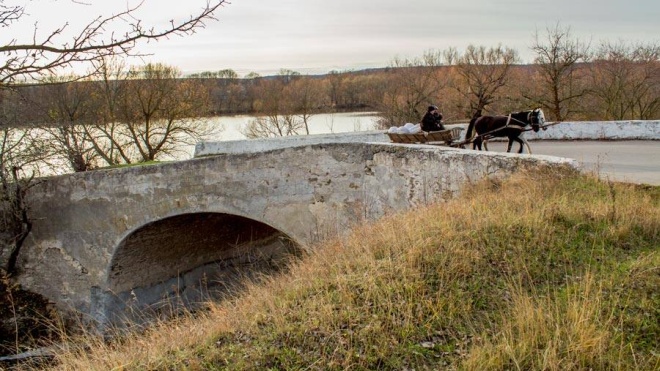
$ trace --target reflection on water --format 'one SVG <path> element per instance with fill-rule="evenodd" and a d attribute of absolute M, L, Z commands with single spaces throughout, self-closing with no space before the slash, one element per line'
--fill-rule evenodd
<path fill-rule="evenodd" d="M 340 113 L 320 114 L 311 116 L 309 121 L 310 125 L 310 134 L 322 134 L 348 132 L 363 131 L 367 131 L 376 129 L 376 122 L 379 117 L 373 112 L 359 113 L 352 112 L 348 113 Z M 209 124 L 224 129 L 210 138 L 209 141 L 228 140 L 237 140 L 246 139 L 241 131 L 255 116 L 240 115 L 242 116 L 225 116 L 215 117 L 207 119 Z"/>

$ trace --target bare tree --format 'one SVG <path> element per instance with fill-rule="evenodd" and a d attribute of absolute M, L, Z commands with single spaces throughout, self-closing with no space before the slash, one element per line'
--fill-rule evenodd
<path fill-rule="evenodd" d="M 95 121 L 88 125 L 83 126 L 89 139 L 93 146 L 96 154 L 108 165 L 118 165 L 124 163 L 130 163 L 131 158 L 125 150 L 126 144 L 121 135 L 123 125 L 118 120 L 118 110 L 125 92 L 125 81 L 128 77 L 128 70 L 124 61 L 118 58 L 112 58 L 104 58 L 94 62 L 97 79 L 92 86 L 93 90 L 91 94 L 95 97 L 94 114 Z"/>
<path fill-rule="evenodd" d="M 656 117 L 660 111 L 660 46 L 655 44 L 641 45 L 630 45 L 622 42 L 612 44 L 606 43 L 601 45 L 591 66 L 591 93 L 596 100 L 598 108 L 605 113 L 607 119 L 615 120 L 634 119 L 650 119 Z"/>
<path fill-rule="evenodd" d="M 210 89 L 211 99 L 215 106 L 212 106 L 212 111 L 217 114 L 223 114 L 239 112 L 247 100 L 246 97 L 246 90 L 240 83 L 238 74 L 233 69 L 225 69 L 215 72 L 216 77 L 213 81 L 213 85 Z"/>
<path fill-rule="evenodd" d="M 219 71 L 218 72 L 218 77 L 224 79 L 228 80 L 228 82 L 235 82 L 235 80 L 239 77 L 237 73 L 232 69 L 224 69 Z"/>
<path fill-rule="evenodd" d="M 254 72 L 250 72 L 244 76 L 243 80 L 244 92 L 244 102 L 242 102 L 242 106 L 246 108 L 246 112 L 250 112 L 251 113 L 255 112 L 259 101 L 258 96 L 258 92 L 260 88 L 261 83 L 263 79 L 258 73 Z"/>
<path fill-rule="evenodd" d="M 587 88 L 581 81 L 580 66 L 589 60 L 589 45 L 582 42 L 578 39 L 573 39 L 569 27 L 563 28 L 558 24 L 552 29 L 547 29 L 546 38 L 543 42 L 537 31 L 532 49 L 536 53 L 535 62 L 538 69 L 538 84 L 534 84 L 534 89 L 521 92 L 524 97 L 548 110 L 552 118 L 558 121 L 563 121 L 575 111 L 578 104 L 578 99 L 586 94 Z"/>
<path fill-rule="evenodd" d="M 148 64 L 144 66 L 131 69 L 122 98 L 117 110 L 117 117 L 124 126 L 119 134 L 127 139 L 122 142 L 114 142 L 123 149 L 127 162 L 137 162 L 152 161 L 163 155 L 175 156 L 182 146 L 192 145 L 208 134 L 209 130 L 199 118 L 199 113 L 206 110 L 208 102 L 208 92 L 199 81 L 190 79 L 180 79 L 179 69 L 161 64 Z M 130 154 L 136 154 L 131 160 Z"/>
<path fill-rule="evenodd" d="M 283 85 L 286 85 L 302 77 L 302 75 L 298 72 L 293 70 L 287 69 L 280 69 L 280 70 L 277 75 L 277 79 L 281 81 Z"/>
<path fill-rule="evenodd" d="M 447 85 L 447 76 L 441 73 L 442 59 L 441 53 L 436 51 L 427 51 L 421 58 L 405 59 L 398 58 L 394 59 L 388 72 L 388 78 L 377 107 L 383 117 L 383 125 L 388 126 L 394 125 L 398 126 L 406 122 L 419 122 L 426 111 L 426 107 L 431 104 L 440 104 L 440 93 Z"/>
<path fill-rule="evenodd" d="M 44 146 L 43 139 L 34 136 L 32 131 L 21 128 L 17 128 L 20 114 L 23 109 L 17 106 L 26 103 L 14 92 L 0 90 L 0 263 L 0 274 L 6 274 L 10 275 L 14 273 L 18 256 L 23 243 L 31 230 L 32 224 L 29 218 L 25 197 L 30 187 L 34 185 L 33 178 L 39 174 L 39 168 L 34 165 L 46 156 L 43 151 Z"/>
<path fill-rule="evenodd" d="M 68 81 L 77 80 L 77 76 L 54 76 L 46 79 L 47 84 L 35 87 L 35 94 L 30 98 L 31 106 L 40 113 L 42 119 L 36 131 L 42 131 L 46 138 L 46 151 L 52 156 L 55 163 L 51 166 L 55 169 L 62 166 L 62 161 L 71 171 L 78 172 L 86 171 L 95 167 L 98 156 L 95 152 L 87 130 L 93 119 L 94 106 L 96 105 L 92 92 L 93 82 L 88 80 L 72 83 Z"/>
<path fill-rule="evenodd" d="M 295 80 L 285 88 L 285 94 L 288 98 L 289 102 L 290 110 L 296 114 L 301 120 L 306 134 L 310 135 L 310 120 L 313 115 L 319 111 L 320 107 L 324 106 L 323 86 L 323 82 L 308 76 L 303 77 Z"/>
<path fill-rule="evenodd" d="M 343 74 L 338 71 L 334 70 L 330 71 L 326 78 L 328 81 L 328 87 L 329 91 L 328 93 L 331 107 L 337 107 L 340 105 L 339 96 L 342 83 L 343 79 Z"/>
<path fill-rule="evenodd" d="M 298 72 L 282 68 L 276 78 L 261 82 L 253 87 L 258 91 L 257 94 L 260 98 L 255 103 L 256 111 L 262 115 L 251 121 L 245 127 L 240 129 L 241 133 L 250 139 L 259 138 L 299 135 L 305 127 L 303 122 L 295 113 L 291 98 L 287 93 L 287 87 L 303 77 Z"/>
<path fill-rule="evenodd" d="M 482 111 L 496 99 L 498 90 L 507 84 L 511 68 L 519 60 L 516 50 L 500 46 L 488 49 L 484 46 L 469 45 L 463 54 L 459 54 L 457 50 L 452 48 L 445 52 L 445 58 L 448 65 L 454 65 L 460 79 L 453 85 L 470 103 L 471 114 L 473 118 L 481 115 Z"/>
<path fill-rule="evenodd" d="M 382 79 L 376 76 L 381 73 L 371 74 L 364 74 L 357 72 L 345 71 L 341 72 L 333 70 L 324 77 L 326 97 L 330 108 L 338 110 L 351 110 L 365 108 L 371 103 L 374 107 L 378 107 L 381 103 L 383 87 Z"/>

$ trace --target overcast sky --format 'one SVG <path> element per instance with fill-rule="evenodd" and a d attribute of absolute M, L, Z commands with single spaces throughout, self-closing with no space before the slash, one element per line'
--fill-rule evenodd
<path fill-rule="evenodd" d="M 153 54 L 150 60 L 177 66 L 185 73 L 232 68 L 242 76 L 251 71 L 266 75 L 284 68 L 306 73 L 323 73 L 333 70 L 354 70 L 369 67 L 386 67 L 396 57 L 412 58 L 421 56 L 426 51 L 457 47 L 461 52 L 468 44 L 491 46 L 503 45 L 517 49 L 524 62 L 531 62 L 532 56 L 529 47 L 537 30 L 542 34 L 559 23 L 562 27 L 570 27 L 573 36 L 596 45 L 602 41 L 656 42 L 660 40 L 660 0 L 650 0 L 377 0 L 232 0 L 216 13 L 217 21 L 209 21 L 206 28 L 189 37 L 170 39 L 142 46 L 141 50 Z M 68 20 L 70 29 L 102 14 L 107 15 L 126 7 L 127 0 L 34 0 L 28 3 L 30 22 L 22 20 L 21 25 L 0 30 L 0 45 L 9 38 L 22 39 L 32 36 L 28 28 L 38 19 L 40 29 L 45 31 Z M 165 22 L 200 8 L 206 0 L 145 0 L 141 16 L 147 22 Z M 5 0 L 5 7 L 20 1 Z"/>

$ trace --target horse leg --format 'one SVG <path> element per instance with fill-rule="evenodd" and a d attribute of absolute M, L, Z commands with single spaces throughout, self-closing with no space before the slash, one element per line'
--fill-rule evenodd
<path fill-rule="evenodd" d="M 523 148 L 524 142 L 521 138 L 517 137 L 516 137 L 512 139 L 519 143 L 520 146 L 518 152 L 516 153 L 523 153 Z M 513 146 L 512 145 L 512 141 L 510 141 L 510 143 L 509 147 Z"/>
<path fill-rule="evenodd" d="M 507 151 L 505 152 L 509 153 L 511 150 L 513 142 L 514 139 L 510 137 L 509 138 L 508 140 Z"/>
<path fill-rule="evenodd" d="M 479 136 L 477 136 L 473 141 L 473 150 L 478 148 L 478 150 L 482 150 L 481 146 L 482 142 L 482 138 Z"/>
<path fill-rule="evenodd" d="M 488 140 L 484 140 L 483 142 L 483 146 L 485 151 L 489 151 L 488 147 L 487 146 Z"/>

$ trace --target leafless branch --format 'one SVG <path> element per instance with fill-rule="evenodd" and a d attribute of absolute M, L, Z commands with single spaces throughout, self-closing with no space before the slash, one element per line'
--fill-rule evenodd
<path fill-rule="evenodd" d="M 9 6 L 2 5 L 2 2 L 0 2 L 0 28 L 4 28 L 9 26 L 12 23 L 16 21 L 21 18 L 24 13 L 24 8 L 19 6 L 7 7 Z"/>
<path fill-rule="evenodd" d="M 207 2 L 200 12 L 181 22 L 170 21 L 169 25 L 159 29 L 147 26 L 134 16 L 142 3 L 111 16 L 95 18 L 67 42 L 58 44 L 55 39 L 63 34 L 69 25 L 68 23 L 54 30 L 41 39 L 37 39 L 37 27 L 30 43 L 19 43 L 15 40 L 0 46 L 0 68 L 0 85 L 10 85 L 18 79 L 36 78 L 62 68 L 90 62 L 116 55 L 141 55 L 134 50 L 138 42 L 163 39 L 172 36 L 188 35 L 205 26 L 205 22 L 215 18 L 213 13 L 228 2 L 225 0 L 215 0 Z M 24 7 L 15 7 L 11 8 L 2 6 L 0 10 L 0 26 L 6 26 L 20 20 L 24 13 Z M 118 24 L 128 27 L 128 31 L 120 35 L 108 31 Z"/>

